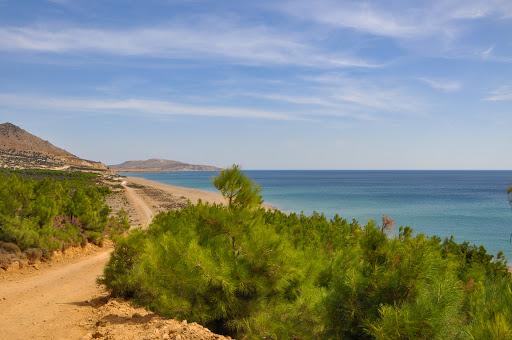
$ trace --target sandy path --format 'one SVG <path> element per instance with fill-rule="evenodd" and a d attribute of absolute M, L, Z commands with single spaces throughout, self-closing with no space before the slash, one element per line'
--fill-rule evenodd
<path fill-rule="evenodd" d="M 79 258 L 70 263 L 58 265 L 25 275 L 17 275 L 0 280 L 0 339 L 80 339 L 87 335 L 91 330 L 88 322 L 94 317 L 94 310 L 87 301 L 105 292 L 96 283 L 96 278 L 103 273 L 103 269 L 110 256 L 111 248 L 106 248 L 95 254 Z M 153 211 L 133 189 L 125 186 L 127 199 L 139 216 L 144 228 L 148 226 L 153 216 Z"/>
<path fill-rule="evenodd" d="M 126 181 L 123 181 L 122 184 L 125 189 L 126 196 L 129 202 L 134 208 L 138 215 L 141 222 L 143 228 L 146 228 L 151 222 L 154 213 L 151 208 L 134 190 L 128 186 Z"/>
<path fill-rule="evenodd" d="M 64 265 L 59 265 L 22 277 L 17 277 L 11 280 L 0 280 L 0 339 L 79 339 L 85 336 L 89 331 L 85 321 L 92 317 L 93 310 L 86 301 L 103 292 L 96 282 L 96 278 L 101 274 L 110 254 L 111 249 L 103 249 L 98 253 Z"/>

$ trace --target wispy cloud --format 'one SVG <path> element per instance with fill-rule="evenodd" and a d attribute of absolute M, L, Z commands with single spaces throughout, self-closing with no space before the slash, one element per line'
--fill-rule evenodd
<path fill-rule="evenodd" d="M 358 2 L 342 2 L 327 0 L 310 1 L 304 0 L 296 0 L 283 2 L 273 7 L 285 13 L 295 17 L 320 23 L 335 27 L 339 27 L 348 28 L 380 36 L 399 37 L 408 37 L 417 35 L 421 32 L 420 27 L 412 20 L 408 23 L 407 15 L 399 16 L 387 11 L 380 10 L 366 3 Z"/>
<path fill-rule="evenodd" d="M 395 84 L 391 81 L 378 81 L 372 78 L 366 79 L 362 79 L 358 77 L 348 77 L 330 73 L 306 78 L 310 81 L 317 84 L 318 88 L 325 92 L 331 93 L 336 100 L 357 105 L 363 108 L 384 112 L 403 113 L 417 114 L 422 112 L 424 108 L 423 105 L 416 95 L 411 94 L 407 89 Z"/>
<path fill-rule="evenodd" d="M 433 2 L 421 2 L 399 1 L 392 4 L 381 2 L 320 0 L 314 1 L 300 0 L 282 2 L 272 7 L 291 16 L 329 26 L 350 29 L 374 35 L 401 39 L 420 38 L 443 35 L 450 36 L 456 34 L 458 30 L 457 25 L 461 19 L 469 20 L 492 16 L 499 18 L 512 16 L 512 3 L 507 0 L 441 0 Z"/>
<path fill-rule="evenodd" d="M 434 89 L 439 90 L 445 92 L 453 92 L 458 91 L 462 88 L 460 82 L 455 81 L 451 80 L 441 79 L 435 79 L 423 77 L 420 77 L 419 80 Z"/>
<path fill-rule="evenodd" d="M 483 59 L 487 59 L 492 56 L 492 53 L 495 47 L 494 45 L 486 49 L 481 52 L 480 55 Z"/>
<path fill-rule="evenodd" d="M 493 45 L 488 48 L 482 51 L 477 52 L 477 56 L 479 56 L 482 60 L 495 62 L 504 63 L 512 63 L 512 57 L 503 56 L 501 55 L 497 55 L 494 53 L 495 47 L 495 45 Z"/>
<path fill-rule="evenodd" d="M 476 19 L 493 16 L 500 19 L 510 17 L 512 14 L 512 3 L 507 0 L 460 0 L 456 1 L 446 1 L 446 3 L 452 6 L 453 10 L 451 16 L 456 19 Z"/>
<path fill-rule="evenodd" d="M 92 113 L 96 114 L 141 116 L 146 117 L 163 116 L 217 117 L 246 119 L 315 121 L 323 117 L 344 118 L 359 120 L 385 120 L 397 114 L 418 114 L 422 106 L 414 97 L 404 93 L 399 89 L 380 88 L 375 86 L 351 85 L 346 84 L 340 87 L 341 82 L 333 86 L 311 86 L 306 88 L 312 95 L 298 94 L 289 92 L 236 92 L 230 93 L 229 97 L 250 97 L 263 100 L 260 106 L 275 107 L 267 102 L 278 102 L 286 104 L 282 109 L 256 109 L 251 106 L 210 105 L 206 104 L 202 105 L 184 103 L 168 100 L 128 97 L 113 99 L 101 97 L 75 97 L 34 95 L 24 94 L 0 93 L 0 109 L 14 111 L 30 111 L 73 114 Z"/>
<path fill-rule="evenodd" d="M 231 24 L 219 23 L 214 19 L 199 25 L 172 25 L 156 27 L 146 27 L 119 29 L 106 29 L 71 27 L 0 27 L 0 50 L 51 53 L 80 53 L 105 54 L 117 56 L 130 56 L 195 60 L 212 59 L 249 64 L 294 65 L 325 68 L 352 67 L 376 67 L 375 63 L 347 54 L 328 52 L 307 41 L 302 40 L 294 36 L 276 32 L 265 27 L 243 27 Z"/>
<path fill-rule="evenodd" d="M 284 89 L 265 93 L 259 92 L 236 92 L 232 95 L 251 97 L 269 101 L 285 103 L 297 107 L 305 107 L 311 111 L 328 115 L 348 116 L 359 119 L 386 119 L 394 115 L 414 115 L 423 114 L 424 106 L 419 98 L 403 88 L 388 84 L 380 84 L 373 81 L 352 77 L 345 77 L 332 74 L 323 74 L 318 76 L 306 77 L 301 85 L 302 90 L 298 92 Z"/>
<path fill-rule="evenodd" d="M 512 101 L 512 86 L 503 86 L 491 92 L 485 99 L 485 100 L 490 101 Z"/>
<path fill-rule="evenodd" d="M 149 115 L 186 116 L 219 117 L 264 119 L 271 120 L 298 120 L 303 119 L 298 115 L 293 115 L 283 112 L 260 110 L 241 107 L 217 106 L 206 106 L 190 105 L 171 101 L 133 98 L 117 99 L 81 98 L 55 97 L 11 94 L 0 94 L 0 107 L 15 110 L 33 110 L 72 113 L 89 112 L 107 114 L 128 114 Z"/>

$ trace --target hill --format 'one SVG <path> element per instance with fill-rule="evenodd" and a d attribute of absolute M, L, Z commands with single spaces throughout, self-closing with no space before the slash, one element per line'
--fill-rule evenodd
<path fill-rule="evenodd" d="M 110 165 L 109 167 L 114 170 L 118 171 L 135 172 L 161 172 L 184 171 L 211 171 L 220 170 L 220 168 L 214 166 L 206 165 L 200 165 L 190 164 L 172 160 L 158 159 L 149 159 L 147 160 L 137 160 L 127 161 L 120 164 L 114 165 Z"/>
<path fill-rule="evenodd" d="M 44 169 L 69 169 L 87 170 L 104 171 L 108 168 L 102 163 L 82 159 L 74 155 L 67 151 L 57 147 L 49 142 L 38 137 L 11 123 L 0 124 L 0 168 L 18 168 L 25 169 L 29 168 Z"/>

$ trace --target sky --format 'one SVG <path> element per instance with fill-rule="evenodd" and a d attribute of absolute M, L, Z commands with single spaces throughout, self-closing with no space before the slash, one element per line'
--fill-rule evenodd
<path fill-rule="evenodd" d="M 143 1 L 45 0 L 0 0 L 0 122 L 9 121 L 84 158 L 113 164 L 132 159 L 163 158 L 195 163 L 225 166 L 236 163 L 247 169 L 512 169 L 512 0 L 365 1 L 297 0 L 292 1 L 150 0 Z"/>

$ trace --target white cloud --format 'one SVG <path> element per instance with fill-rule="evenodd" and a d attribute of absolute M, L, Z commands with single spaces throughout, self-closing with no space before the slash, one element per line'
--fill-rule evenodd
<path fill-rule="evenodd" d="M 436 79 L 421 77 L 422 78 L 418 78 L 418 79 L 432 88 L 438 90 L 445 92 L 453 92 L 458 91 L 461 89 L 461 85 L 459 82 L 451 80 L 441 79 Z"/>
<path fill-rule="evenodd" d="M 483 59 L 487 59 L 492 56 L 492 52 L 493 52 L 495 46 L 493 45 L 481 52 L 480 54 Z"/>
<path fill-rule="evenodd" d="M 114 99 L 99 97 L 78 98 L 74 97 L 31 95 L 6 93 L 0 93 L 0 108 L 16 111 L 30 111 L 75 114 L 87 113 L 121 115 L 158 116 L 225 117 L 230 118 L 276 120 L 317 120 L 322 117 L 345 118 L 360 120 L 389 119 L 388 115 L 403 114 L 417 114 L 422 106 L 414 97 L 404 93 L 401 89 L 380 88 L 368 85 L 343 83 L 339 82 L 330 86 L 314 86 L 306 85 L 306 90 L 310 91 L 310 95 L 276 91 L 262 92 L 233 92 L 228 96 L 237 97 L 251 97 L 273 102 L 280 102 L 289 105 L 281 109 L 256 109 L 249 106 L 240 105 L 236 106 L 222 105 L 197 105 L 166 100 L 129 97 Z"/>
<path fill-rule="evenodd" d="M 181 58 L 191 60 L 216 59 L 226 59 L 231 62 L 251 64 L 296 65 L 314 67 L 376 67 L 374 63 L 350 55 L 334 54 L 318 48 L 312 44 L 289 35 L 275 32 L 264 27 L 242 27 L 217 22 L 213 20 L 200 25 L 171 25 L 163 27 L 146 27 L 126 29 L 104 29 L 69 27 L 0 27 L 0 51 L 23 51 L 53 53 L 80 53 L 84 52 L 120 56 L 132 56 L 162 58 Z"/>
<path fill-rule="evenodd" d="M 302 19 L 314 21 L 331 26 L 349 28 L 376 35 L 395 37 L 406 37 L 416 35 L 420 33 L 419 27 L 414 21 L 408 22 L 405 15 L 394 15 L 393 13 L 379 10 L 366 3 L 358 2 L 342 2 L 327 0 L 310 1 L 304 0 L 295 0 L 281 3 L 274 7 L 285 13 Z"/>
<path fill-rule="evenodd" d="M 233 95 L 257 98 L 268 101 L 280 102 L 293 105 L 319 114 L 339 116 L 345 116 L 358 119 L 364 119 L 389 118 L 389 115 L 414 115 L 423 114 L 424 106 L 417 96 L 412 94 L 406 89 L 389 84 L 384 84 L 352 77 L 346 77 L 330 74 L 323 74 L 315 77 L 304 77 L 305 83 L 301 85 L 301 91 L 279 90 L 265 93 L 259 92 L 247 92 L 233 93 Z"/>
<path fill-rule="evenodd" d="M 370 1 L 302 0 L 293 0 L 280 3 L 272 7 L 284 13 L 297 18 L 336 28 L 352 29 L 361 32 L 377 36 L 391 37 L 402 40 L 423 38 L 444 39 L 452 39 L 460 33 L 461 27 L 458 27 L 462 20 L 478 19 L 485 17 L 505 18 L 512 16 L 512 2 L 508 0 L 448 0 L 426 1 L 398 1 L 391 4 L 387 2 Z"/>
<path fill-rule="evenodd" d="M 481 59 L 485 61 L 489 61 L 501 63 L 512 63 L 512 58 L 506 56 L 498 55 L 494 53 L 495 45 L 493 45 L 488 48 L 482 51 L 477 52 L 476 55 L 480 57 Z"/>
<path fill-rule="evenodd" d="M 493 16 L 501 19 L 502 18 L 510 17 L 512 14 L 512 3 L 508 0 L 461 0 L 453 2 L 454 6 L 452 17 L 456 19 L 476 19 Z"/>
<path fill-rule="evenodd" d="M 184 104 L 171 101 L 133 98 L 117 99 L 79 98 L 37 96 L 10 94 L 0 94 L 0 107 L 17 110 L 57 111 L 70 113 L 75 112 L 89 112 L 111 114 L 127 114 L 125 113 L 144 115 L 194 116 L 213 117 L 249 118 L 275 120 L 292 120 L 303 119 L 297 115 L 294 116 L 288 113 L 253 109 L 241 107 L 217 106 L 201 106 Z"/>
<path fill-rule="evenodd" d="M 485 100 L 490 101 L 512 101 L 512 86 L 503 86 L 491 92 L 485 99 Z"/>

